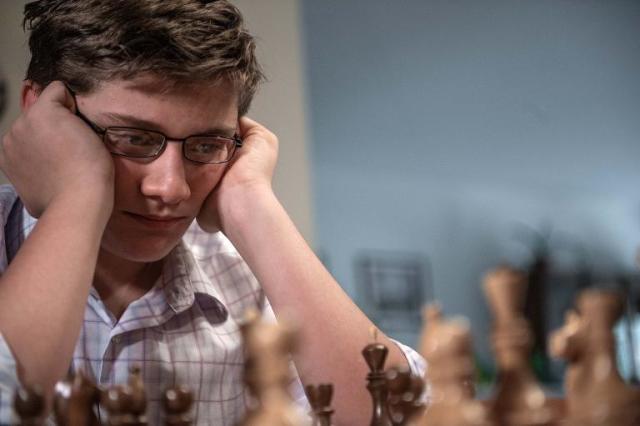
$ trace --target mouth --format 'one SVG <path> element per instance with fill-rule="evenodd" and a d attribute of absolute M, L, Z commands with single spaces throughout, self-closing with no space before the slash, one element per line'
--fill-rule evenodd
<path fill-rule="evenodd" d="M 185 216 L 167 216 L 145 215 L 138 214 L 130 212 L 124 212 L 127 216 L 131 218 L 137 222 L 147 227 L 155 229 L 169 229 L 175 227 L 184 223 L 188 218 Z"/>

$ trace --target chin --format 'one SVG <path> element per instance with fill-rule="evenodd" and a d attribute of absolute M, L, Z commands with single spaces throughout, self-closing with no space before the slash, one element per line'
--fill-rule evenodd
<path fill-rule="evenodd" d="M 134 262 L 147 263 L 156 262 L 165 258 L 180 242 L 180 238 L 164 239 L 152 239 L 129 241 L 111 241 L 107 238 L 104 238 L 101 245 L 102 249 L 116 256 L 126 260 Z"/>
<path fill-rule="evenodd" d="M 115 220 L 108 225 L 103 235 L 101 243 L 101 249 L 125 261 L 145 263 L 156 262 L 166 257 L 180 242 L 182 237 L 187 230 L 192 220 L 183 222 L 178 226 L 167 229 L 149 229 L 138 226 L 133 226 L 127 221 L 119 221 Z"/>

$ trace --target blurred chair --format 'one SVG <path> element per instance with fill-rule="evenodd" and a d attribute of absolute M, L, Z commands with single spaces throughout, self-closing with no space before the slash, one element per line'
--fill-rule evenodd
<path fill-rule="evenodd" d="M 433 299 L 433 292 L 431 278 L 431 268 L 427 258 L 419 253 L 411 252 L 371 250 L 360 251 L 355 257 L 354 266 L 356 283 L 358 287 L 360 306 L 380 329 L 391 336 L 408 343 L 415 342 L 422 324 L 421 311 L 424 304 Z"/>

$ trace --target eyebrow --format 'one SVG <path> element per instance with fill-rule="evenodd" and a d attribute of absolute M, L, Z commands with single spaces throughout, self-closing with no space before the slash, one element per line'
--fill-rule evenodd
<path fill-rule="evenodd" d="M 113 127 L 119 125 L 121 126 L 138 128 L 144 130 L 156 131 L 163 133 L 162 126 L 155 122 L 142 119 L 131 115 L 112 112 L 106 112 L 99 115 L 117 124 L 103 127 Z M 212 127 L 200 132 L 188 136 L 207 135 L 215 135 L 231 137 L 235 135 L 236 131 L 235 127 L 218 126 L 220 127 Z"/>

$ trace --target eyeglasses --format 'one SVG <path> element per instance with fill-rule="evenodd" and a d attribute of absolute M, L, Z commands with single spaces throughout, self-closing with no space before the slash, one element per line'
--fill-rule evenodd
<path fill-rule="evenodd" d="M 236 150 L 242 146 L 243 142 L 239 136 L 228 137 L 213 135 L 198 135 L 190 136 L 184 139 L 170 139 L 160 132 L 128 127 L 111 127 L 103 128 L 92 122 L 78 110 L 76 101 L 76 115 L 86 123 L 99 135 L 110 152 L 117 155 L 136 158 L 156 158 L 164 152 L 168 142 L 182 142 L 183 153 L 184 157 L 193 162 L 207 164 L 218 164 L 227 162 L 231 160 Z M 71 91 L 74 98 L 76 94 Z"/>

